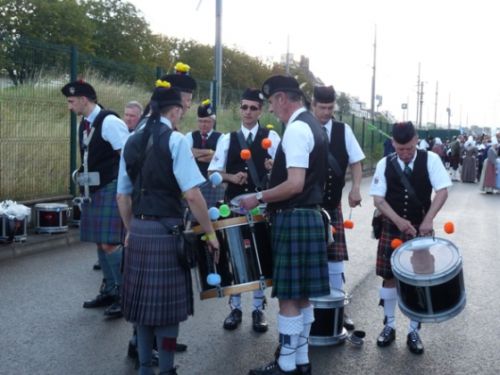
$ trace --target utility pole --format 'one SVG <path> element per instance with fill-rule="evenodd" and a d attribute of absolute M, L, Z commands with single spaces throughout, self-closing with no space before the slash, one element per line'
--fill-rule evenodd
<path fill-rule="evenodd" d="M 434 127 L 437 128 L 437 117 L 438 99 L 438 81 L 436 81 L 435 101 L 435 105 L 434 122 Z"/>
<path fill-rule="evenodd" d="M 418 66 L 417 87 L 417 97 L 416 116 L 416 124 L 418 127 L 419 122 L 420 106 L 420 68 L 421 66 L 419 61 Z"/>
<path fill-rule="evenodd" d="M 216 110 L 221 101 L 222 74 L 222 50 L 221 35 L 222 13 L 222 0 L 216 0 L 216 29 L 215 52 L 215 76 L 212 95 L 212 101 Z"/>
<path fill-rule="evenodd" d="M 422 126 L 422 111 L 423 107 L 424 83 L 422 80 L 420 83 L 420 99 L 419 116 L 419 122 L 418 127 L 421 128 Z"/>
<path fill-rule="evenodd" d="M 448 117 L 448 129 L 451 129 L 451 92 L 449 95 L 449 100 L 447 109 L 446 109 Z"/>
<path fill-rule="evenodd" d="M 373 65 L 371 93 L 371 118 L 372 122 L 375 121 L 375 96 L 376 74 L 376 47 L 377 41 L 376 28 L 376 24 L 375 26 L 375 31 L 373 49 Z"/>
<path fill-rule="evenodd" d="M 286 75 L 289 76 L 290 76 L 290 69 L 289 67 L 290 63 L 289 59 L 290 55 L 289 42 L 289 33 L 287 36 L 287 43 L 286 58 L 285 63 L 286 63 L 285 67 L 286 71 Z"/>

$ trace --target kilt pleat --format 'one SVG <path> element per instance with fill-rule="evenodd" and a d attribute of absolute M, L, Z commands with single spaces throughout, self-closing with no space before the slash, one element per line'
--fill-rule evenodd
<path fill-rule="evenodd" d="M 336 230 L 333 236 L 335 242 L 327 246 L 327 250 L 328 260 L 337 262 L 342 261 L 348 260 L 348 255 L 345 236 L 344 221 L 342 211 L 340 204 L 337 208 L 333 209 L 328 209 L 327 211 L 330 216 L 332 224 Z"/>
<path fill-rule="evenodd" d="M 202 194 L 206 201 L 208 208 L 216 206 L 217 202 L 224 200 L 224 195 L 225 191 L 223 183 L 214 187 L 210 181 L 207 181 L 200 186 L 200 190 Z"/>
<path fill-rule="evenodd" d="M 191 274 L 180 265 L 177 256 L 177 248 L 180 244 L 176 237 L 168 234 L 165 228 L 160 222 L 139 220 L 134 218 L 131 223 L 129 242 L 125 254 L 122 294 L 123 313 L 127 320 L 140 325 L 159 326 L 174 324 L 186 320 L 188 316 L 193 314 L 193 305 L 191 279 Z M 168 219 L 166 223 L 173 226 L 180 224 L 178 219 Z"/>
<path fill-rule="evenodd" d="M 80 232 L 80 241 L 107 244 L 117 244 L 122 243 L 124 236 L 124 229 L 121 218 L 119 214 L 116 198 L 117 184 L 116 180 L 90 194 L 91 202 L 82 204 L 81 209 Z"/>
<path fill-rule="evenodd" d="M 380 237 L 378 243 L 376 265 L 376 274 L 386 279 L 394 278 L 390 261 L 392 254 L 395 249 L 392 249 L 391 245 L 392 239 L 399 238 L 404 242 L 413 238 L 413 237 L 404 234 L 386 217 L 382 215 L 382 228 Z"/>
<path fill-rule="evenodd" d="M 305 209 L 294 209 L 273 214 L 272 225 L 273 276 L 273 288 L 272 295 L 284 300 L 289 299 L 304 299 L 326 295 L 330 293 L 328 273 L 325 232 L 322 216 L 317 210 Z"/>

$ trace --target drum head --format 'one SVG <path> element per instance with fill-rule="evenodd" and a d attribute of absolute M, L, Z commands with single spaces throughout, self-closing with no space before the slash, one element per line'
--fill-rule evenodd
<path fill-rule="evenodd" d="M 433 237 L 418 237 L 402 244 L 391 256 L 391 263 L 393 272 L 397 279 L 415 285 L 432 285 L 436 280 L 445 281 L 454 277 L 461 270 L 462 264 L 462 258 L 457 247 L 451 242 L 445 239 Z"/>
<path fill-rule="evenodd" d="M 68 208 L 68 205 L 63 203 L 38 203 L 40 204 L 35 204 L 35 208 L 41 209 L 44 210 L 51 210 L 64 209 Z"/>
<path fill-rule="evenodd" d="M 249 193 L 245 194 L 239 195 L 235 197 L 230 201 L 231 211 L 237 214 L 241 215 L 245 215 L 249 212 L 248 211 L 240 206 L 240 201 L 245 198 L 253 195 L 256 193 Z M 259 208 L 260 214 L 264 214 L 267 205 L 265 204 L 259 204 L 261 205 L 257 206 Z"/>

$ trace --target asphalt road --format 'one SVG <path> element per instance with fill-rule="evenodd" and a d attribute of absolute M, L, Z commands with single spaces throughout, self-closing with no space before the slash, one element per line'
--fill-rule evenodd
<path fill-rule="evenodd" d="M 413 355 L 406 349 L 407 318 L 397 311 L 397 341 L 389 348 L 377 348 L 375 339 L 382 328 L 383 310 L 377 305 L 380 280 L 374 273 L 376 241 L 370 237 L 370 226 L 373 204 L 367 194 L 369 178 L 365 178 L 362 189 L 365 199 L 362 207 L 353 210 L 352 217 L 355 227 L 347 232 L 350 261 L 346 264 L 347 288 L 354 298 L 347 308 L 358 328 L 366 331 L 365 345 L 359 348 L 347 343 L 334 347 L 313 347 L 310 351 L 314 374 L 500 374 L 500 357 L 498 353 L 500 297 L 500 279 L 499 232 L 500 196 L 479 194 L 478 185 L 455 183 L 445 206 L 435 221 L 436 235 L 452 241 L 462 251 L 467 302 L 465 310 L 455 318 L 442 323 L 424 325 L 421 332 L 426 352 L 420 356 Z M 91 269 L 96 257 L 94 245 L 75 244 L 68 246 L 0 262 L 0 374 L 107 374 L 136 374 L 132 362 L 126 356 L 127 343 L 131 333 L 131 325 L 122 319 L 107 321 L 102 314 L 102 309 L 92 310 L 82 309 L 82 301 L 95 295 L 100 283 L 101 274 Z M 222 322 L 229 310 L 226 299 L 196 300 L 195 315 L 182 325 L 179 341 L 188 344 L 188 352 L 176 355 L 179 374 L 246 374 L 249 369 L 270 360 L 277 343 L 276 317 L 277 301 L 271 298 L 266 312 L 271 329 L 263 335 L 252 332 L 250 312 L 251 292 L 243 295 L 243 324 L 234 332 L 222 330 Z M 449 220 L 455 222 L 456 232 L 451 235 L 444 234 L 443 223 Z M 345 216 L 349 217 L 349 210 L 345 208 Z"/>

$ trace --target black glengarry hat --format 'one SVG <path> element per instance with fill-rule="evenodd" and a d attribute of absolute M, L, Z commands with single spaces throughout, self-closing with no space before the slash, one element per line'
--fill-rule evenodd
<path fill-rule="evenodd" d="M 335 101 L 336 97 L 336 93 L 333 87 L 334 86 L 315 86 L 313 92 L 313 97 L 316 102 L 323 103 L 331 103 Z"/>
<path fill-rule="evenodd" d="M 264 96 L 260 90 L 259 89 L 251 88 L 247 88 L 243 93 L 241 99 L 242 100 L 248 100 L 257 102 L 261 104 L 262 104 L 264 100 Z"/>
<path fill-rule="evenodd" d="M 190 75 L 190 66 L 179 61 L 174 67 L 175 73 L 165 75 L 161 77 L 161 80 L 170 82 L 172 86 L 178 89 L 183 92 L 191 93 L 195 90 L 197 86 L 196 82 Z"/>
<path fill-rule="evenodd" d="M 180 93 L 179 89 L 174 87 L 167 81 L 161 80 L 156 81 L 156 87 L 151 97 L 151 102 L 156 102 L 159 108 L 164 108 L 168 106 L 174 106 L 183 107 Z"/>
<path fill-rule="evenodd" d="M 411 141 L 416 135 L 416 130 L 412 122 L 408 121 L 409 122 L 401 122 L 393 124 L 392 132 L 392 136 L 395 142 L 399 144 L 405 144 Z"/>
<path fill-rule="evenodd" d="M 292 77 L 279 75 L 275 75 L 267 79 L 262 86 L 262 92 L 266 98 L 268 98 L 277 92 L 293 92 L 298 94 L 303 95 L 303 94 L 296 79 Z"/>
<path fill-rule="evenodd" d="M 76 96 L 81 96 L 89 98 L 91 100 L 96 101 L 97 97 L 96 93 L 93 87 L 88 83 L 82 80 L 78 80 L 69 83 L 64 86 L 61 90 L 62 94 L 67 97 Z"/>
<path fill-rule="evenodd" d="M 211 102 L 209 99 L 205 99 L 199 106 L 197 112 L 199 118 L 205 118 L 213 116 L 215 116 L 215 112 Z"/>

